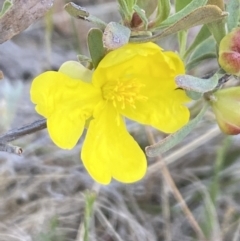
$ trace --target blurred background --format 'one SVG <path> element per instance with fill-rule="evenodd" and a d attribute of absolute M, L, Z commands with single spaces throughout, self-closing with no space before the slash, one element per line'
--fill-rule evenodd
<path fill-rule="evenodd" d="M 136 184 L 122 184 L 114 181 L 108 186 L 101 186 L 93 182 L 79 160 L 82 138 L 74 149 L 70 151 L 58 149 L 49 138 L 46 129 L 21 138 L 11 143 L 24 148 L 22 156 L 0 152 L 0 241 L 78 241 L 82 240 L 111 241 L 186 241 L 199 240 L 188 215 L 182 211 L 182 201 L 176 197 L 176 189 L 180 192 L 187 205 L 208 241 L 240 241 L 240 140 L 239 136 L 229 137 L 221 134 L 210 110 L 195 130 L 179 145 L 160 158 L 149 158 L 149 168 L 146 177 Z M 68 60 L 77 60 L 77 54 L 89 55 L 86 46 L 87 33 L 92 24 L 71 18 L 62 8 L 69 1 L 57 0 L 46 16 L 12 39 L 0 45 L 0 69 L 4 74 L 4 79 L 0 81 L 0 135 L 13 128 L 18 128 L 41 118 L 35 111 L 29 97 L 29 91 L 32 79 L 45 70 L 57 70 L 62 63 Z M 80 0 L 74 2 L 85 8 L 92 14 L 107 22 L 120 20 L 116 0 Z M 136 139 L 143 149 L 148 146 L 152 134 L 157 141 L 163 138 L 164 133 L 128 121 L 129 131 Z M 212 60 L 195 67 L 190 73 L 200 76 L 210 73 L 217 68 L 217 60 Z M 178 50 L 176 35 L 161 40 L 160 44 L 167 50 Z M 174 189 L 165 178 L 162 160 L 166 163 L 176 185 Z M 190 43 L 198 28 L 190 30 L 189 38 Z M 192 115 L 196 115 L 198 107 L 192 105 Z M 89 229 L 89 239 L 86 239 L 86 234 Z M 1 7 L 4 0 L 0 0 Z"/>

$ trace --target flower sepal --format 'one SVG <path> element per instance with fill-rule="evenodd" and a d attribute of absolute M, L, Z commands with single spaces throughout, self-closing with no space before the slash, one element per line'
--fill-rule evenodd
<path fill-rule="evenodd" d="M 230 87 L 232 88 L 223 89 L 215 92 L 210 95 L 209 99 L 218 124 L 222 132 L 228 135 L 235 135 L 240 134 L 240 87 Z"/>

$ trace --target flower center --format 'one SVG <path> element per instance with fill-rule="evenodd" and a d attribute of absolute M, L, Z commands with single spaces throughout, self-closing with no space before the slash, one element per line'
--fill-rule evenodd
<path fill-rule="evenodd" d="M 147 99 L 148 98 L 140 94 L 140 91 L 143 86 L 144 88 L 144 85 L 140 83 L 135 80 L 131 80 L 121 81 L 117 80 L 119 81 L 115 81 L 107 82 L 102 88 L 102 94 L 104 99 L 108 101 L 112 101 L 112 102 L 115 108 L 119 105 L 123 109 L 128 105 L 134 108 L 136 108 L 135 106 L 135 102 L 138 101 L 146 101 Z"/>

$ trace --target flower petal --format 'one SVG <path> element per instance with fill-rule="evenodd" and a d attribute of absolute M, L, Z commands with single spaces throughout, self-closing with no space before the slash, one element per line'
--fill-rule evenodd
<path fill-rule="evenodd" d="M 125 104 L 123 110 L 122 105 L 117 105 L 118 111 L 123 115 L 140 123 L 150 125 L 162 131 L 169 133 L 175 132 L 188 122 L 190 114 L 187 108 L 183 105 L 190 100 L 185 93 L 185 91 L 178 89 L 174 79 L 176 75 L 183 74 L 185 71 L 183 62 L 178 55 L 172 52 L 164 52 L 157 45 L 148 43 L 150 44 L 128 44 L 123 47 L 111 52 L 101 61 L 93 75 L 93 85 L 102 87 L 112 81 L 119 81 L 126 84 L 131 81 L 134 81 L 138 83 L 142 86 L 134 103 L 135 109 L 133 106 Z M 113 57 L 121 59 L 118 61 L 113 59 L 115 58 Z M 127 56 L 131 54 L 131 58 Z"/>
<path fill-rule="evenodd" d="M 65 74 L 71 78 L 75 79 L 79 79 L 85 82 L 86 82 L 90 83 L 92 79 L 92 74 L 93 72 L 85 67 L 80 63 L 76 61 L 68 61 L 64 63 L 63 63 L 59 69 L 59 73 L 60 72 Z"/>
<path fill-rule="evenodd" d="M 123 46 L 115 50 L 110 52 L 101 60 L 100 64 L 102 68 L 106 68 L 111 67 L 115 65 L 118 65 L 127 61 L 131 61 L 132 58 L 136 56 L 147 56 L 152 55 L 162 50 L 159 46 L 151 42 L 147 42 L 149 43 L 138 44 L 130 43 Z"/>
<path fill-rule="evenodd" d="M 70 149 L 74 147 L 82 133 L 86 119 L 90 117 L 96 104 L 102 99 L 100 91 L 93 87 L 91 84 L 85 83 L 80 80 L 72 79 L 60 72 L 49 71 L 42 74 L 35 78 L 32 84 L 30 93 L 32 102 L 36 104 L 36 111 L 40 114 L 47 118 L 47 125 L 50 136 L 55 144 L 64 149 Z"/>
<path fill-rule="evenodd" d="M 123 115 L 142 124 L 150 125 L 157 129 L 162 131 L 166 133 L 172 133 L 176 131 L 186 124 L 189 120 L 190 114 L 188 108 L 177 101 L 178 100 L 184 99 L 184 95 L 181 90 L 176 90 L 176 93 L 169 92 L 167 96 L 158 96 L 158 98 L 151 98 L 144 102 L 139 102 L 135 104 L 135 108 L 127 107 L 121 111 L 122 115 Z"/>
<path fill-rule="evenodd" d="M 95 116 L 95 119 L 91 121 L 83 147 L 82 152 L 82 159 L 86 168 L 92 177 L 98 182 L 104 184 L 108 184 L 111 180 L 111 176 L 117 180 L 126 183 L 136 182 L 144 176 L 147 167 L 146 158 L 143 152 L 137 143 L 127 131 L 124 123 L 121 117 L 117 113 L 115 109 L 110 104 L 106 104 Z"/>
<path fill-rule="evenodd" d="M 68 109 L 61 108 L 61 109 L 54 111 L 52 115 L 47 119 L 47 128 L 50 136 L 54 143 L 61 148 L 66 149 L 72 149 L 77 143 L 83 131 L 85 123 L 85 118 L 82 117 L 82 110 L 80 109 Z"/>
<path fill-rule="evenodd" d="M 48 71 L 38 76 L 33 80 L 30 92 L 32 102 L 36 104 L 36 108 L 37 112 L 47 118 L 50 117 L 53 112 L 62 108 L 63 105 L 70 108 L 72 107 L 77 108 L 83 109 L 85 113 L 89 112 L 88 117 L 90 116 L 94 106 L 101 100 L 101 93 L 99 89 L 94 88 L 92 84 L 89 84 L 77 79 L 72 79 L 66 75 L 60 72 Z"/>

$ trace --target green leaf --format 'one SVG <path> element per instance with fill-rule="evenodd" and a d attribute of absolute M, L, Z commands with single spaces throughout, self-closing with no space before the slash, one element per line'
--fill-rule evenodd
<path fill-rule="evenodd" d="M 221 20 L 219 21 L 215 21 L 207 24 L 207 26 L 209 30 L 213 36 L 217 44 L 218 45 L 219 45 L 223 37 L 226 35 L 225 20 Z"/>
<path fill-rule="evenodd" d="M 160 23 L 164 21 L 166 19 L 167 19 L 170 13 L 171 8 L 171 4 L 169 0 L 158 0 L 157 13 L 157 19 L 155 20 L 156 24 L 156 26 L 160 25 Z"/>
<path fill-rule="evenodd" d="M 216 74 L 212 77 L 208 79 L 203 79 L 188 75 L 179 75 L 175 77 L 175 81 L 178 87 L 183 89 L 185 90 L 192 91 L 200 93 L 205 93 L 213 90 L 218 84 L 218 75 Z"/>
<path fill-rule="evenodd" d="M 145 29 L 146 30 L 147 30 L 148 22 L 148 18 L 146 16 L 145 11 L 138 6 L 139 5 L 134 5 L 134 10 L 138 15 L 143 22 Z"/>
<path fill-rule="evenodd" d="M 196 48 L 190 57 L 189 61 L 190 60 L 191 60 L 208 53 L 215 52 L 216 52 L 216 44 L 213 39 L 212 37 L 211 37 L 207 39 L 197 46 Z"/>
<path fill-rule="evenodd" d="M 156 9 L 157 3 L 158 0 L 149 0 L 151 1 L 147 0 L 149 1 L 143 0 L 137 0 L 137 4 L 142 10 L 143 8 L 147 17 L 150 17 Z"/>
<path fill-rule="evenodd" d="M 195 1 L 193 0 L 175 0 L 175 11 L 177 12 L 181 10 L 187 6 L 191 1 Z"/>
<path fill-rule="evenodd" d="M 12 5 L 12 1 L 10 0 L 5 0 L 2 7 L 0 14 L 0 18 L 7 12 Z"/>
<path fill-rule="evenodd" d="M 196 48 L 190 57 L 186 65 L 186 69 L 189 70 L 193 68 L 200 62 L 206 59 L 212 58 L 216 58 L 217 57 L 216 50 L 216 44 L 212 37 L 210 37 L 197 46 Z"/>
<path fill-rule="evenodd" d="M 179 31 L 178 34 L 178 38 L 179 50 L 179 54 L 182 59 L 186 51 L 187 39 L 187 31 L 185 30 L 181 30 L 183 31 Z"/>
<path fill-rule="evenodd" d="M 136 5 L 137 4 L 137 0 L 126 0 L 126 3 L 128 7 L 128 9 L 132 11 L 135 4 Z"/>
<path fill-rule="evenodd" d="M 198 44 L 199 45 L 205 40 L 209 37 L 211 36 L 211 34 L 206 25 L 203 25 L 201 29 L 198 33 L 194 40 L 190 46 L 185 53 L 184 58 L 186 58 L 193 50 L 197 48 Z"/>
<path fill-rule="evenodd" d="M 197 100 L 201 98 L 203 95 L 203 94 L 198 92 L 192 91 L 185 90 L 187 91 L 185 91 L 187 95 L 187 96 L 193 100 Z"/>
<path fill-rule="evenodd" d="M 193 59 L 185 66 L 187 71 L 191 70 L 192 69 L 196 66 L 201 62 L 208 59 L 216 58 L 217 56 L 215 52 L 210 52 L 212 53 L 207 53 L 202 55 L 198 57 Z"/>
<path fill-rule="evenodd" d="M 106 49 L 107 47 L 107 50 L 113 50 L 122 46 L 127 43 L 128 43 L 130 36 L 131 32 L 130 29 L 118 23 L 114 22 L 110 22 L 107 26 L 104 31 L 103 38 L 103 44 Z"/>
<path fill-rule="evenodd" d="M 90 30 L 88 34 L 88 46 L 92 61 L 94 68 L 96 69 L 99 63 L 105 55 L 105 49 L 104 49 L 102 40 L 103 34 L 101 30 L 99 29 L 93 29 L 95 28 L 91 29 Z"/>
<path fill-rule="evenodd" d="M 160 24 L 159 27 L 166 27 L 171 25 L 175 23 L 181 19 L 185 17 L 198 8 L 205 5 L 207 2 L 207 0 L 197 0 L 199 1 L 193 0 L 195 1 L 190 2 L 187 6 L 178 12 L 172 15 L 167 19 Z"/>
<path fill-rule="evenodd" d="M 92 61 L 88 56 L 82 55 L 77 55 L 78 60 L 81 64 L 86 66 L 86 68 L 91 69 L 89 70 L 93 69 L 93 66 Z"/>
<path fill-rule="evenodd" d="M 179 143 L 193 130 L 203 117 L 208 107 L 208 104 L 206 104 L 197 116 L 193 119 L 186 125 L 182 128 L 176 132 L 170 135 L 159 142 L 153 145 L 146 147 L 145 152 L 146 150 L 146 154 L 150 157 L 153 157 L 163 153 L 169 150 Z"/>
<path fill-rule="evenodd" d="M 78 19 L 80 19 L 85 20 L 94 24 L 98 27 L 103 30 L 106 26 L 106 23 L 100 19 L 90 14 L 85 9 L 78 5 L 72 2 L 65 4 L 64 8 L 70 15 Z"/>
<path fill-rule="evenodd" d="M 238 0 L 229 0 L 227 5 L 226 6 L 226 10 L 229 14 L 227 21 L 228 32 L 231 32 L 232 29 L 236 27 L 237 27 L 238 21 L 239 21 L 240 11 L 239 13 L 240 1 Z"/>
<path fill-rule="evenodd" d="M 72 16 L 76 18 L 85 19 L 89 16 L 89 12 L 86 11 L 85 8 L 83 8 L 80 6 L 72 2 L 68 3 L 64 6 L 64 8 L 65 10 Z"/>
<path fill-rule="evenodd" d="M 205 24 L 222 19 L 224 19 L 228 14 L 217 7 L 212 5 L 206 5 L 195 10 L 186 16 L 181 19 L 177 22 L 169 27 L 165 29 L 161 32 L 156 34 L 151 37 L 141 38 L 137 39 L 137 38 L 131 40 L 131 42 L 141 42 L 156 41 L 171 34 L 177 33 L 178 31 L 185 30 L 198 25 Z"/>
<path fill-rule="evenodd" d="M 94 204 L 96 200 L 97 196 L 95 192 L 86 191 L 84 196 L 85 198 L 85 202 L 84 219 L 84 231 L 83 240 L 86 241 L 90 241 L 89 235 L 91 223 L 92 215 L 93 217 L 94 208 Z"/>
<path fill-rule="evenodd" d="M 133 7 L 132 2 L 134 1 L 130 0 L 132 1 L 122 0 L 118 0 L 119 8 L 120 13 L 123 19 L 124 20 L 128 22 L 130 22 L 132 17 L 133 11 Z"/>

